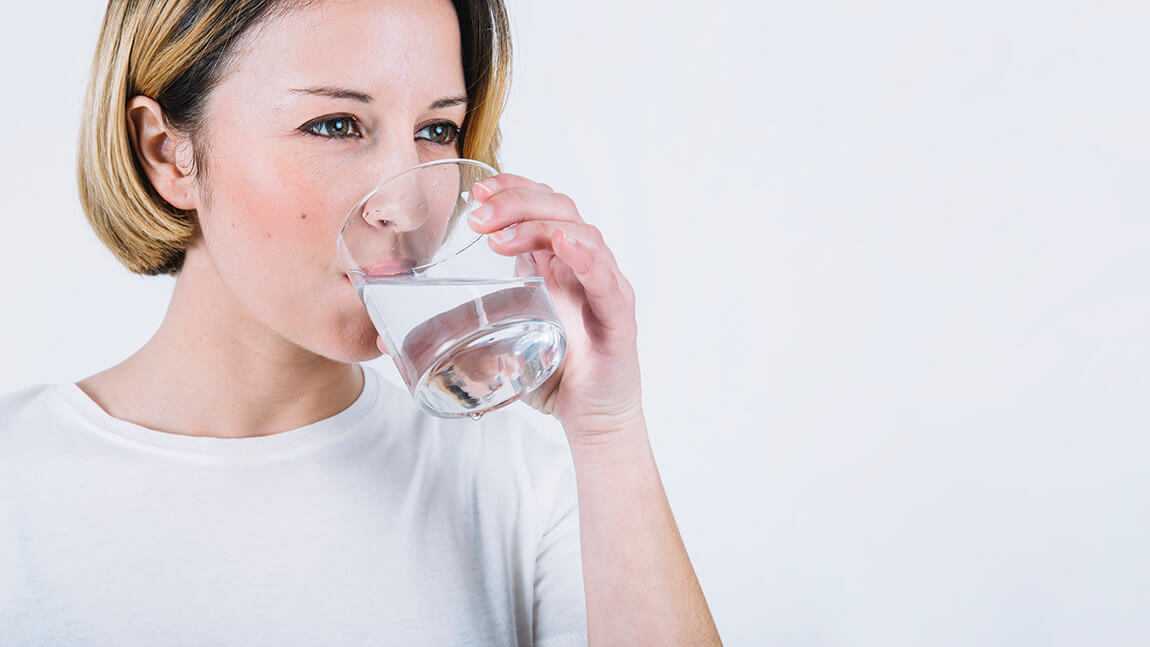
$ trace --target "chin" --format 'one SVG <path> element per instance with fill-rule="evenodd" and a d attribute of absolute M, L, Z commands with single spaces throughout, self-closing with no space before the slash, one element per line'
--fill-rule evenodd
<path fill-rule="evenodd" d="M 366 327 L 356 325 L 348 326 L 336 326 L 323 332 L 319 338 L 315 338 L 313 343 L 308 345 L 309 350 L 317 354 L 332 360 L 344 363 L 357 363 L 369 361 L 379 358 L 383 354 L 376 344 L 377 334 L 376 330 L 370 324 Z"/>
<path fill-rule="evenodd" d="M 357 343 L 336 342 L 330 353 L 324 353 L 325 356 L 337 361 L 348 363 L 358 363 L 374 360 L 384 355 L 377 346 L 375 340 L 375 333 L 373 329 L 371 336 L 365 340 Z"/>
<path fill-rule="evenodd" d="M 384 354 L 377 349 L 373 352 L 369 351 L 360 353 L 344 353 L 324 354 L 325 357 L 343 363 L 361 363 L 375 360 Z"/>

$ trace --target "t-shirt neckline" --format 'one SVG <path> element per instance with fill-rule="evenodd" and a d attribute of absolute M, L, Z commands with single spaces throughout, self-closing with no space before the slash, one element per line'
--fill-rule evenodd
<path fill-rule="evenodd" d="M 363 375 L 363 389 L 351 405 L 330 417 L 293 429 L 268 435 L 242 438 L 228 438 L 197 436 L 161 431 L 112 416 L 97 403 L 74 382 L 55 385 L 55 392 L 94 430 L 101 434 L 145 448 L 185 455 L 235 457 L 276 455 L 325 444 L 339 437 L 352 428 L 372 410 L 379 399 L 379 377 L 373 368 L 360 364 Z"/>

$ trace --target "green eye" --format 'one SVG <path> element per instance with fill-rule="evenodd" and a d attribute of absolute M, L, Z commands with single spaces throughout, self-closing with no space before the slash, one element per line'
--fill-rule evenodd
<path fill-rule="evenodd" d="M 427 139 L 433 143 L 439 145 L 453 145 L 460 133 L 460 128 L 449 122 L 437 122 L 427 126 L 415 134 L 419 137 L 422 134 L 427 133 L 423 138 Z"/>

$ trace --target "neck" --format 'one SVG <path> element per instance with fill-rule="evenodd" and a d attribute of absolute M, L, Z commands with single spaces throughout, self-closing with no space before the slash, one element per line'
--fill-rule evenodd
<path fill-rule="evenodd" d="M 290 430 L 330 417 L 351 405 L 363 390 L 363 376 L 357 364 L 335 361 L 309 351 L 267 327 L 246 310 L 204 256 L 188 252 L 165 317 L 158 331 L 141 349 L 119 365 L 77 384 L 111 415 L 157 430 L 188 435 L 235 438 L 267 435 Z"/>

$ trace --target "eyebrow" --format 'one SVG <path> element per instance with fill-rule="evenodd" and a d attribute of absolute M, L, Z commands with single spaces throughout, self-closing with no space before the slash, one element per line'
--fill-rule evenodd
<path fill-rule="evenodd" d="M 428 110 L 433 110 L 450 107 L 457 105 L 466 105 L 468 102 L 468 97 L 464 95 L 460 95 L 458 96 L 441 98 L 431 104 Z"/>
<path fill-rule="evenodd" d="M 312 87 L 310 88 L 292 89 L 291 92 L 295 94 L 309 94 L 323 96 L 340 99 L 349 99 L 365 103 L 369 103 L 373 100 L 371 96 L 367 94 L 341 88 L 327 87 Z"/>
<path fill-rule="evenodd" d="M 329 87 L 312 87 L 308 88 L 292 89 L 291 92 L 297 94 L 309 94 L 339 99 L 349 99 L 364 103 L 371 103 L 374 98 L 370 95 L 345 88 Z M 464 95 L 440 98 L 430 105 L 429 110 L 435 110 L 462 104 L 467 105 L 468 98 Z"/>

